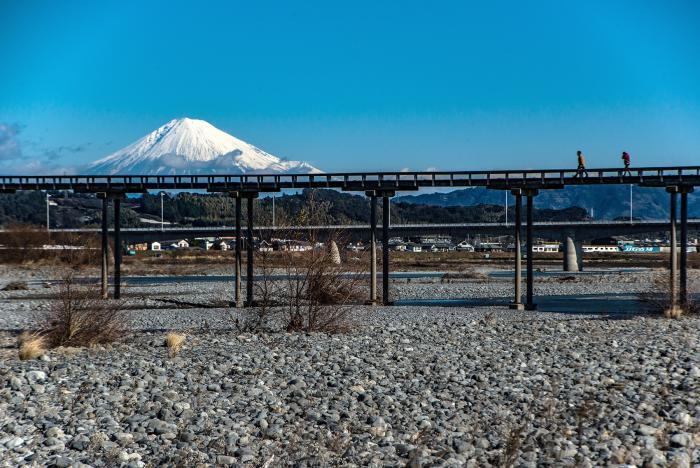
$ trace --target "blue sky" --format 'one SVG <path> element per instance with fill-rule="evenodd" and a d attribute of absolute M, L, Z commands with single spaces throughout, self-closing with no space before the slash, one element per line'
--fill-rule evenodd
<path fill-rule="evenodd" d="M 694 1 L 556 1 L 362 2 L 22 2 L 0 1 L 0 45 L 0 171 L 53 172 L 95 160 L 136 140 L 171 119 L 185 116 L 202 119 L 281 158 L 306 160 L 326 171 L 365 170 L 567 167 L 575 165 L 575 150 L 584 149 L 590 166 L 617 166 L 622 149 L 631 152 L 635 165 L 700 164 L 700 2 Z"/>

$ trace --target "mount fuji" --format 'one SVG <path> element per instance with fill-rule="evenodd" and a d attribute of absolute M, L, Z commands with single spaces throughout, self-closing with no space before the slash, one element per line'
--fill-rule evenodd
<path fill-rule="evenodd" d="M 283 160 L 220 130 L 203 120 L 182 118 L 172 120 L 151 133 L 128 146 L 88 165 L 86 171 L 90 174 L 128 175 L 132 174 L 155 175 L 217 174 L 291 173 L 318 173 L 323 172 L 305 162 Z"/>

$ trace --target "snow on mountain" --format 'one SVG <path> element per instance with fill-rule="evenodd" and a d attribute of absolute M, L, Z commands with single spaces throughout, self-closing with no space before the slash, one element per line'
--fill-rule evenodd
<path fill-rule="evenodd" d="M 187 118 L 172 120 L 151 133 L 128 146 L 104 158 L 90 164 L 86 171 L 91 174 L 133 174 L 156 175 L 201 174 L 295 173 L 320 173 L 321 171 L 305 162 L 297 161 L 286 161 L 263 151 L 218 129 L 205 121 Z"/>

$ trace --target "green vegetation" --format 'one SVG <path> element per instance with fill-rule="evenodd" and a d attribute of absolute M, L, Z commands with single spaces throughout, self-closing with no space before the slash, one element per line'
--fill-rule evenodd
<path fill-rule="evenodd" d="M 278 195 L 275 200 L 275 216 L 277 225 L 302 223 L 306 208 L 313 198 L 316 205 L 322 204 L 327 207 L 327 224 L 360 224 L 369 222 L 369 199 L 362 195 L 357 195 L 331 190 L 305 190 L 298 193 Z M 164 221 L 177 224 L 195 226 L 234 225 L 235 201 L 226 194 L 183 193 L 169 194 L 163 198 Z M 392 223 L 448 223 L 471 222 L 501 222 L 506 219 L 503 205 L 481 204 L 470 206 L 436 206 L 400 202 L 391 204 Z M 101 201 L 91 194 L 67 194 L 59 192 L 51 194 L 56 206 L 51 206 L 51 227 L 98 226 L 101 220 Z M 0 195 L 0 225 L 5 226 L 16 223 L 43 225 L 45 221 L 46 200 L 44 192 L 20 192 Z M 122 204 L 121 225 L 125 227 L 134 227 L 144 225 L 143 219 L 160 220 L 161 208 L 161 198 L 159 194 L 146 194 L 142 196 L 125 199 Z M 541 209 L 535 210 L 535 219 L 543 221 L 587 220 L 587 211 L 576 206 L 561 210 Z M 272 198 L 268 196 L 254 201 L 255 224 L 260 225 L 272 224 Z M 509 219 L 515 219 L 512 205 L 508 214 Z M 108 214 L 111 226 L 112 212 L 111 206 Z M 243 214 L 244 220 L 247 215 L 244 202 Z M 381 216 L 381 202 L 378 212 Z"/>

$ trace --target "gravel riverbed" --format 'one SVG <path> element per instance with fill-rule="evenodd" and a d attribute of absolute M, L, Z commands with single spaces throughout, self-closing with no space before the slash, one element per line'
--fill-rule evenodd
<path fill-rule="evenodd" d="M 356 328 L 348 334 L 240 333 L 232 330 L 229 308 L 166 308 L 153 296 L 144 299 L 147 286 L 127 288 L 135 331 L 121 343 L 88 349 L 54 349 L 40 360 L 19 361 L 13 347 L 17 330 L 30 326 L 29 313 L 47 308 L 55 287 L 34 286 L 28 291 L 0 292 L 0 345 L 0 462 L 5 466 L 285 466 L 479 466 L 604 465 L 689 466 L 700 463 L 700 318 L 672 320 L 616 310 L 570 313 L 552 311 L 518 312 L 499 306 L 455 307 L 426 306 L 356 307 Z M 615 282 L 616 274 L 603 274 L 564 280 L 545 278 L 536 281 L 537 294 L 545 296 L 635 293 L 650 287 L 643 274 Z M 393 286 L 399 297 L 421 296 L 469 298 L 510 297 L 509 281 L 505 279 L 480 282 L 396 282 Z M 198 303 L 221 301 L 227 283 L 170 284 L 160 296 Z M 187 330 L 187 340 L 178 356 L 169 358 L 162 329 Z"/>

